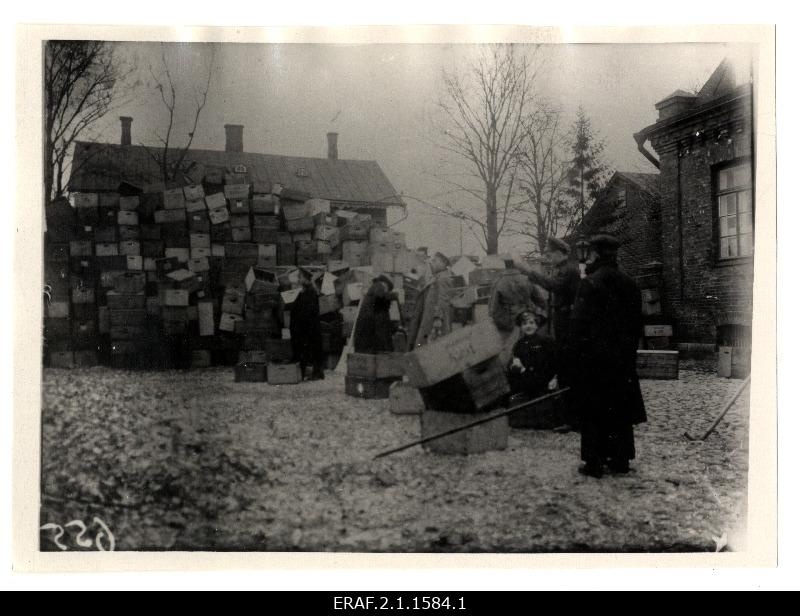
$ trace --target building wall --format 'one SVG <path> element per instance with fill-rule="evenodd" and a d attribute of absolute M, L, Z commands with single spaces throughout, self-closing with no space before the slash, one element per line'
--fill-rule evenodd
<path fill-rule="evenodd" d="M 752 258 L 719 261 L 715 224 L 715 173 L 719 165 L 748 159 L 750 152 L 749 106 L 739 101 L 723 109 L 715 109 L 685 125 L 650 138 L 660 157 L 661 207 L 663 270 L 666 312 L 675 320 L 677 339 L 682 342 L 715 343 L 717 338 L 717 326 L 733 322 L 749 325 L 752 313 Z"/>
<path fill-rule="evenodd" d="M 628 183 L 626 194 L 626 209 L 623 221 L 622 240 L 618 255 L 618 260 L 621 270 L 632 276 L 636 276 L 641 266 L 661 260 L 661 222 L 659 200 L 646 192 L 633 185 Z"/>

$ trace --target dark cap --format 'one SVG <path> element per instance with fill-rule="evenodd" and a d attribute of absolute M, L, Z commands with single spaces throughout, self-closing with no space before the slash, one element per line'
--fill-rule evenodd
<path fill-rule="evenodd" d="M 391 292 L 394 288 L 394 284 L 388 276 L 381 274 L 373 279 L 373 282 L 384 282 L 388 287 Z"/>
<path fill-rule="evenodd" d="M 590 246 L 600 254 L 606 254 L 615 255 L 620 245 L 620 241 L 614 236 L 606 234 L 599 234 L 591 237 L 589 241 Z"/>
<path fill-rule="evenodd" d="M 433 257 L 439 259 L 449 268 L 451 264 L 450 261 L 444 254 L 440 252 L 436 252 Z"/>
<path fill-rule="evenodd" d="M 547 238 L 547 248 L 552 251 L 559 252 L 568 255 L 570 252 L 570 245 L 565 241 L 555 237 L 551 236 Z"/>

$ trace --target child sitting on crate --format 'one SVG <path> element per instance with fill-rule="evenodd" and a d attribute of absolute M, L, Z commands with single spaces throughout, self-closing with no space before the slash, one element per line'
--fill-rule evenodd
<path fill-rule="evenodd" d="M 546 394 L 548 390 L 555 390 L 558 385 L 556 376 L 557 364 L 557 352 L 554 339 L 538 333 L 539 329 L 546 323 L 547 319 L 543 313 L 526 310 L 517 315 L 516 321 L 521 331 L 521 337 L 514 345 L 511 359 L 507 368 L 509 384 L 513 394 L 524 393 L 533 397 Z"/>

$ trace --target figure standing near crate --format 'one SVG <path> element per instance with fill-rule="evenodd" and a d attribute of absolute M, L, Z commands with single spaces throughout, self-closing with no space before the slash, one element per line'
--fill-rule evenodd
<path fill-rule="evenodd" d="M 535 397 L 554 389 L 558 386 L 557 375 L 557 352 L 554 340 L 548 336 L 539 333 L 541 329 L 547 320 L 543 311 L 525 310 L 517 316 L 517 323 L 520 328 L 521 336 L 514 345 L 511 358 L 507 367 L 508 379 L 512 394 L 522 393 L 529 394 Z"/>
<path fill-rule="evenodd" d="M 492 287 L 489 302 L 489 315 L 497 328 L 503 341 L 503 347 L 500 357 L 502 364 L 506 365 L 511 358 L 512 350 L 520 335 L 520 331 L 516 320 L 524 311 L 545 310 L 545 300 L 539 294 L 536 288 L 531 284 L 526 275 L 515 269 L 508 269 L 496 280 Z"/>
<path fill-rule="evenodd" d="M 290 331 L 294 360 L 300 364 L 302 378 L 305 378 L 305 367 L 312 366 L 312 373 L 311 380 L 317 380 L 324 379 L 323 367 L 325 359 L 322 342 L 322 335 L 320 321 L 318 293 L 314 285 L 312 272 L 304 268 L 300 268 L 300 275 L 302 290 L 291 305 L 290 314 Z"/>
<path fill-rule="evenodd" d="M 572 314 L 570 337 L 575 379 L 572 385 L 576 407 L 580 416 L 581 457 L 585 464 L 580 470 L 583 474 L 600 478 L 606 466 L 611 472 L 624 473 L 629 471 L 629 461 L 635 457 L 633 425 L 647 421 L 636 368 L 637 350 L 643 324 L 640 293 L 634 280 L 619 270 L 617 263 L 618 240 L 611 235 L 598 235 L 590 238 L 590 253 L 587 262 L 587 276 L 580 283 Z"/>
<path fill-rule="evenodd" d="M 374 279 L 369 289 L 363 299 L 356 323 L 353 338 L 353 345 L 355 353 L 364 353 L 373 354 L 393 351 L 392 333 L 392 325 L 390 315 L 390 309 L 392 302 L 397 300 L 398 296 L 394 289 L 394 284 L 388 277 L 382 274 Z"/>
<path fill-rule="evenodd" d="M 412 316 L 409 323 L 408 339 L 410 350 L 426 344 L 451 332 L 451 286 L 449 273 L 450 261 L 441 253 L 437 252 L 430 261 L 431 277 L 425 283 L 418 296 Z"/>
<path fill-rule="evenodd" d="M 550 236 L 547 240 L 545 257 L 553 269 L 553 276 L 542 274 L 521 261 L 514 264 L 526 274 L 531 282 L 549 292 L 552 312 L 553 336 L 558 346 L 558 369 L 560 387 L 569 387 L 573 379 L 571 372 L 572 367 L 569 335 L 571 313 L 581 279 L 578 266 L 568 258 L 572 249 L 566 241 Z M 573 399 L 573 392 L 568 392 L 564 399 L 566 406 L 566 423 L 555 428 L 556 432 L 564 433 L 575 429 L 579 422 Z"/>

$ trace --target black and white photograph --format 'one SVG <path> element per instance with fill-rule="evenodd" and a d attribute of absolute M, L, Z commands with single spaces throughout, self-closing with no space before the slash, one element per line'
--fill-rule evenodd
<path fill-rule="evenodd" d="M 775 62 L 770 28 L 751 40 L 729 27 L 721 37 L 649 42 L 607 32 L 594 43 L 514 37 L 505 40 L 296 42 L 55 36 L 41 40 L 41 165 L 35 166 L 42 202 L 27 204 L 39 228 L 40 308 L 27 350 L 40 367 L 36 473 L 37 550 L 53 557 L 78 552 L 218 552 L 415 554 L 746 554 L 756 538 L 750 517 L 753 477 L 752 448 L 773 442 L 751 440 L 761 407 L 751 395 L 751 375 L 764 360 L 754 333 L 755 271 L 766 220 L 774 220 L 774 170 L 765 171 L 758 153 L 775 143 L 761 128 L 776 110 L 763 106 L 765 77 Z"/>

